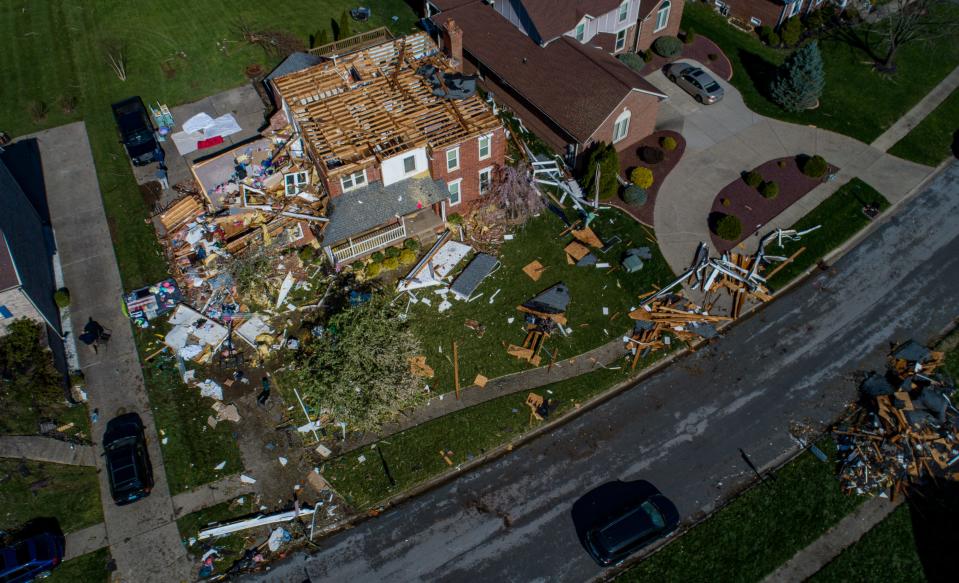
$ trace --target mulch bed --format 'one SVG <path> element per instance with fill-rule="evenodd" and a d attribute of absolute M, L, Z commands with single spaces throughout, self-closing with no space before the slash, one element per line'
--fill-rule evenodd
<path fill-rule="evenodd" d="M 668 175 L 679 162 L 685 150 L 685 140 L 679 133 L 672 131 L 658 131 L 646 137 L 628 150 L 621 151 L 618 155 L 621 172 L 624 179 L 628 181 L 630 174 L 634 168 L 641 166 L 651 169 L 654 177 L 653 185 L 647 191 L 647 202 L 641 206 L 627 204 L 622 199 L 617 197 L 603 202 L 622 209 L 642 223 L 654 227 L 654 208 L 657 195 L 660 186 Z M 663 150 L 665 156 L 663 161 L 654 165 L 649 164 L 641 160 L 639 154 L 640 149 L 645 146 L 653 147 Z M 671 136 L 677 141 L 677 147 L 672 151 L 667 151 L 660 146 L 660 139 L 667 136 Z"/>
<path fill-rule="evenodd" d="M 720 47 L 716 43 L 697 33 L 695 38 L 691 44 L 684 44 L 680 55 L 670 58 L 665 58 L 653 53 L 654 57 L 641 71 L 641 76 L 646 76 L 657 70 L 661 69 L 667 64 L 683 58 L 696 60 L 704 65 L 714 73 L 723 79 L 728 81 L 732 78 L 733 72 L 732 65 Z M 708 55 L 716 55 L 716 60 L 710 60 Z"/>
<path fill-rule="evenodd" d="M 750 187 L 741 177 L 723 188 L 715 197 L 709 218 L 711 240 L 716 249 L 721 252 L 728 251 L 744 240 L 816 187 L 824 182 L 829 175 L 837 172 L 839 168 L 829 163 L 826 175 L 822 178 L 811 178 L 802 173 L 798 165 L 796 157 L 787 157 L 768 161 L 754 169 L 762 175 L 764 181 L 773 181 L 779 184 L 779 193 L 776 198 L 768 199 L 762 196 L 757 188 Z M 725 214 L 730 214 L 738 217 L 742 221 L 743 229 L 740 239 L 729 241 L 720 238 L 712 231 L 713 219 Z M 785 161 L 784 167 L 780 167 L 779 161 Z M 728 206 L 723 204 L 724 199 L 729 201 Z"/>

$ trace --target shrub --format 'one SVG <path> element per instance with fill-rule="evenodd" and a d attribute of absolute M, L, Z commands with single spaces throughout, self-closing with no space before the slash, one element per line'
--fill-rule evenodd
<path fill-rule="evenodd" d="M 763 183 L 763 178 L 761 174 L 757 171 L 753 170 L 745 174 L 744 179 L 745 183 L 752 188 L 757 188 Z"/>
<path fill-rule="evenodd" d="M 734 241 L 739 238 L 742 232 L 742 224 L 739 218 L 733 215 L 724 215 L 716 222 L 716 234 L 721 238 L 728 241 Z"/>
<path fill-rule="evenodd" d="M 410 249 L 404 249 L 399 256 L 399 260 L 401 264 L 406 265 L 411 265 L 416 262 L 417 258 L 416 252 Z"/>
<path fill-rule="evenodd" d="M 693 28 L 689 27 L 685 32 L 683 39 L 683 44 L 690 44 L 695 40 L 696 34 Z"/>
<path fill-rule="evenodd" d="M 642 70 L 644 68 L 645 62 L 641 56 L 633 53 L 624 53 L 617 56 L 617 59 L 632 69 L 638 71 Z"/>
<path fill-rule="evenodd" d="M 822 9 L 807 14 L 806 16 L 805 25 L 811 30 L 817 30 L 821 28 L 825 25 L 826 19 Z"/>
<path fill-rule="evenodd" d="M 358 272 L 362 270 L 363 270 L 365 264 L 362 261 L 358 260 L 354 261 L 351 265 L 352 270 Z"/>
<path fill-rule="evenodd" d="M 35 123 L 39 123 L 45 120 L 49 112 L 49 107 L 43 100 L 33 100 L 28 105 L 28 112 L 30 117 Z"/>
<path fill-rule="evenodd" d="M 640 206 L 644 205 L 647 200 L 647 193 L 644 188 L 634 185 L 630 185 L 625 190 L 622 196 L 623 200 L 628 204 Z"/>
<path fill-rule="evenodd" d="M 309 262 L 313 260 L 315 256 L 315 250 L 311 245 L 307 245 L 299 249 L 298 254 L 300 258 L 303 262 Z"/>
<path fill-rule="evenodd" d="M 373 262 L 366 265 L 364 272 L 367 278 L 373 278 L 378 276 L 382 270 L 382 264 L 378 262 Z"/>
<path fill-rule="evenodd" d="M 780 160 L 777 162 L 777 166 L 780 168 L 785 168 L 787 165 L 787 161 L 785 160 Z"/>
<path fill-rule="evenodd" d="M 463 217 L 458 213 L 453 213 L 447 216 L 447 222 L 452 225 L 461 226 L 464 221 Z"/>
<path fill-rule="evenodd" d="M 54 292 L 54 300 L 57 306 L 61 308 L 67 308 L 70 304 L 70 294 L 68 288 L 60 288 Z"/>
<path fill-rule="evenodd" d="M 783 43 L 789 46 L 793 46 L 797 44 L 801 38 L 802 28 L 802 21 L 798 18 L 790 18 L 781 29 L 780 35 Z"/>
<path fill-rule="evenodd" d="M 663 36 L 656 39 L 653 43 L 652 47 L 654 51 L 662 57 L 669 58 L 676 56 L 682 51 L 682 43 L 677 37 L 669 36 Z"/>
<path fill-rule="evenodd" d="M 763 182 L 759 190 L 761 195 L 765 198 L 770 200 L 776 198 L 779 193 L 779 188 L 778 184 L 774 181 L 769 181 L 767 182 Z"/>
<path fill-rule="evenodd" d="M 642 58 L 645 63 L 649 63 L 653 60 L 654 56 L 652 51 L 651 50 L 647 50 L 642 52 Z"/>
<path fill-rule="evenodd" d="M 719 56 L 717 53 L 707 53 L 707 58 L 710 62 L 718 60 Z"/>
<path fill-rule="evenodd" d="M 762 42 L 766 42 L 768 45 L 768 41 L 769 35 L 774 31 L 771 27 L 767 25 L 762 25 L 756 29 L 756 33 Z"/>
<path fill-rule="evenodd" d="M 419 241 L 415 238 L 410 238 L 405 240 L 403 244 L 403 248 L 408 250 L 417 251 L 420 246 Z"/>
<path fill-rule="evenodd" d="M 727 207 L 731 206 L 731 199 L 725 197 L 721 199 L 721 202 L 722 206 Z"/>
<path fill-rule="evenodd" d="M 398 256 L 395 257 L 388 257 L 384 260 L 382 264 L 384 269 L 389 270 L 393 270 L 399 267 L 399 260 Z"/>
<path fill-rule="evenodd" d="M 385 258 L 395 258 L 399 257 L 400 253 L 400 249 L 396 247 L 389 247 L 385 249 Z"/>
<path fill-rule="evenodd" d="M 630 179 L 633 184 L 641 188 L 646 189 L 650 188 L 653 184 L 654 180 L 653 174 L 650 169 L 643 167 L 637 167 L 630 173 Z"/>
<path fill-rule="evenodd" d="M 618 175 L 620 171 L 618 155 L 612 144 L 598 143 L 592 149 L 589 156 L 584 184 L 591 196 L 598 190 L 601 199 L 606 200 L 616 196 L 619 191 Z M 598 188 L 597 190 L 597 168 L 599 168 L 598 181 Z"/>
<path fill-rule="evenodd" d="M 640 148 L 639 153 L 641 159 L 646 162 L 653 165 L 661 163 L 665 156 L 663 150 L 653 147 L 645 146 Z"/>
<path fill-rule="evenodd" d="M 371 255 L 371 259 L 374 263 L 378 263 L 382 262 L 385 257 L 382 251 L 376 251 Z"/>
<path fill-rule="evenodd" d="M 828 165 L 824 158 L 818 155 L 813 156 L 805 159 L 802 164 L 801 171 L 807 176 L 814 178 L 820 178 L 824 176 L 828 169 Z"/>
<path fill-rule="evenodd" d="M 663 148 L 667 151 L 672 151 L 676 149 L 678 145 L 676 139 L 671 136 L 665 136 L 660 139 L 660 143 Z"/>
<path fill-rule="evenodd" d="M 779 35 L 775 32 L 771 32 L 767 38 L 767 44 L 772 47 L 777 47 L 781 45 L 781 39 Z"/>

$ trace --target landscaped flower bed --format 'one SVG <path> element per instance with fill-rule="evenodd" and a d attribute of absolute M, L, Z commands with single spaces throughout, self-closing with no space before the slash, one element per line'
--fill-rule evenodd
<path fill-rule="evenodd" d="M 829 175 L 838 171 L 838 167 L 827 163 L 822 177 L 811 177 L 803 172 L 808 156 L 773 159 L 748 172 L 744 172 L 742 176 L 722 189 L 715 198 L 708 218 L 712 242 L 716 249 L 722 252 L 733 248 L 827 179 Z M 741 232 L 730 241 L 717 235 L 717 223 L 727 214 L 739 219 L 742 225 Z"/>
<path fill-rule="evenodd" d="M 714 74 L 727 81 L 731 79 L 733 72 L 731 63 L 719 46 L 707 37 L 695 33 L 692 43 L 683 43 L 680 55 L 669 58 L 662 57 L 650 49 L 652 59 L 638 71 L 643 77 L 661 69 L 667 64 L 680 59 L 691 59 L 703 64 Z"/>
<path fill-rule="evenodd" d="M 620 168 L 624 179 L 629 181 L 634 170 L 638 167 L 643 167 L 652 170 L 653 184 L 646 189 L 646 201 L 642 204 L 631 203 L 618 197 L 605 202 L 623 209 L 636 219 L 647 225 L 653 226 L 654 209 L 657 193 L 662 183 L 679 162 L 685 150 L 685 140 L 679 133 L 671 131 L 659 131 L 648 136 L 629 149 L 618 153 Z M 661 161 L 652 164 L 644 159 L 644 153 L 649 152 L 643 148 L 662 151 L 663 157 Z M 665 138 L 672 138 L 675 142 L 675 147 L 671 150 L 664 146 Z M 645 158 L 650 159 L 647 153 Z"/>

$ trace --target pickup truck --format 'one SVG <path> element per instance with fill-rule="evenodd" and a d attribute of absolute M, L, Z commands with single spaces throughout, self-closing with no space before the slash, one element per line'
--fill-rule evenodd
<path fill-rule="evenodd" d="M 121 137 L 120 141 L 124 146 L 134 166 L 142 166 L 154 161 L 154 153 L 158 147 L 154 134 L 154 128 L 146 109 L 140 97 L 134 96 L 112 104 L 113 114 Z"/>

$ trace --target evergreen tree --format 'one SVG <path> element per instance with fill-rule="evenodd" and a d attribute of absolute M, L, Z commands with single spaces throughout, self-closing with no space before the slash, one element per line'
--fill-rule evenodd
<path fill-rule="evenodd" d="M 619 183 L 617 178 L 620 169 L 617 153 L 612 144 L 600 144 L 595 146 L 589 157 L 584 183 L 585 189 L 584 195 L 588 200 L 592 200 L 596 192 L 596 169 L 600 168 L 599 185 L 599 197 L 604 200 L 618 195 Z"/>
<path fill-rule="evenodd" d="M 815 40 L 795 50 L 786 60 L 778 72 L 776 79 L 772 82 L 770 92 L 774 101 L 784 109 L 791 112 L 799 112 L 814 107 L 821 95 L 825 84 L 825 78 L 821 53 Z"/>
<path fill-rule="evenodd" d="M 341 15 L 339 23 L 339 32 L 337 40 L 341 40 L 353 35 L 352 30 L 351 32 L 350 16 L 348 11 L 344 10 Z"/>

